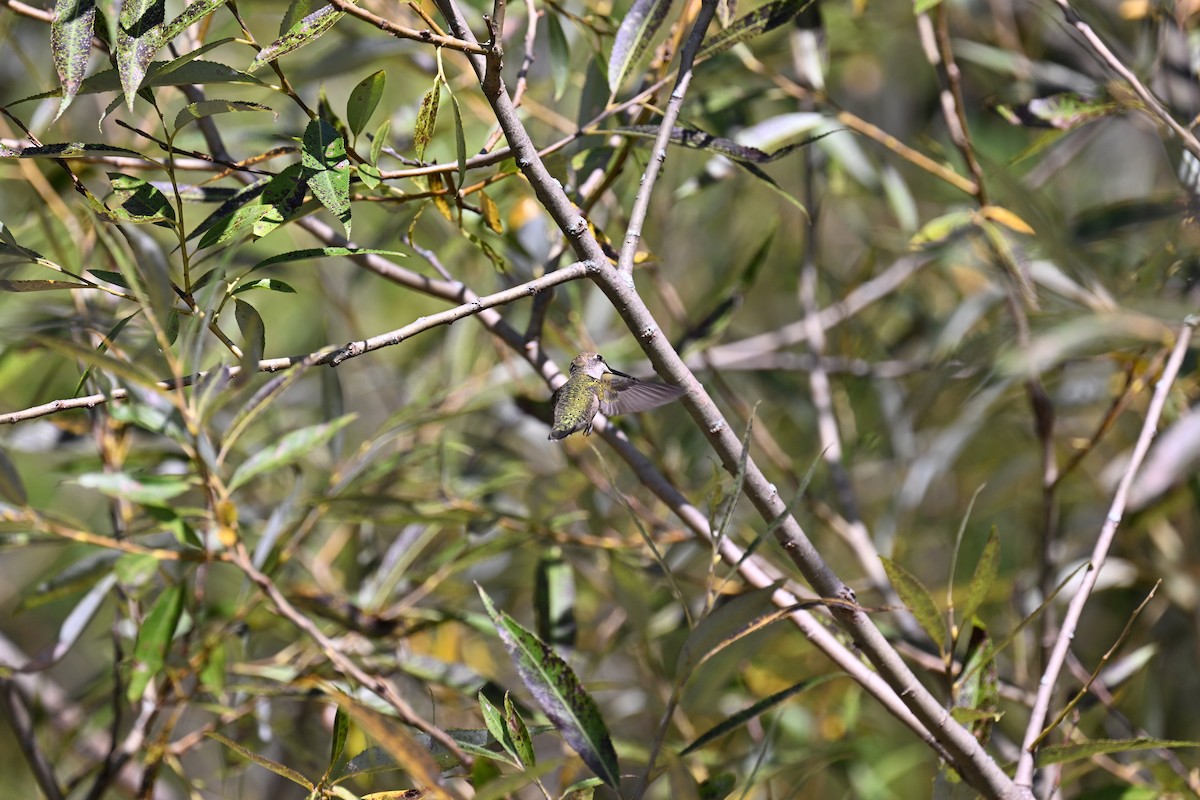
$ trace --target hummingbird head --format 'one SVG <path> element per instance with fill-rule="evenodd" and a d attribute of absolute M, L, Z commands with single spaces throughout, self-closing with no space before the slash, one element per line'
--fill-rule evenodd
<path fill-rule="evenodd" d="M 575 357 L 570 364 L 570 371 L 572 375 L 583 373 L 595 379 L 600 379 L 605 373 L 610 371 L 603 357 L 598 353 L 590 351 L 584 351 Z"/>

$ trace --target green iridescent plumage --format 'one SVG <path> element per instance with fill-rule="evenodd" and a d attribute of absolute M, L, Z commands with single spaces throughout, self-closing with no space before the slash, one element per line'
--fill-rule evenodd
<path fill-rule="evenodd" d="M 641 411 L 667 404 L 686 393 L 677 387 L 637 379 L 610 369 L 598 353 L 585 351 L 571 361 L 569 380 L 554 392 L 552 399 L 554 419 L 549 438 L 556 441 L 580 430 L 590 435 L 593 420 L 597 413 L 612 415 Z"/>

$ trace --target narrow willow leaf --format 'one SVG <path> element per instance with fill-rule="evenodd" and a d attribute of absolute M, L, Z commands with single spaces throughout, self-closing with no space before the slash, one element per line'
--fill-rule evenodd
<path fill-rule="evenodd" d="M 880 556 L 882 562 L 889 579 L 903 602 L 929 637 L 938 648 L 940 653 L 944 651 L 947 633 L 945 619 L 937 607 L 929 591 L 919 579 L 903 567 L 890 559 Z"/>
<path fill-rule="evenodd" d="M 398 251 L 366 248 L 332 247 L 324 247 L 291 251 L 274 255 L 256 263 L 248 272 L 248 274 L 269 266 L 281 263 L 317 258 L 350 256 L 371 254 L 398 257 L 406 257 L 406 254 Z"/>
<path fill-rule="evenodd" d="M 732 715 L 728 719 L 707 731 L 684 748 L 679 754 L 682 757 L 735 730 L 753 719 L 797 694 L 819 686 L 841 675 L 827 675 L 805 680 L 772 695 Z"/>
<path fill-rule="evenodd" d="M 942 0 L 914 0 L 914 6 L 913 11 L 914 15 L 921 15 L 929 12 L 941 4 Z"/>
<path fill-rule="evenodd" d="M 306 16 L 294 25 L 284 34 L 262 49 L 247 68 L 247 73 L 252 73 L 266 64 L 313 42 L 331 28 L 344 14 L 332 5 L 328 5 Z"/>
<path fill-rule="evenodd" d="M 135 98 L 155 53 L 165 17 L 165 0 L 124 0 L 119 14 L 114 53 L 127 108 L 132 112 Z"/>
<path fill-rule="evenodd" d="M 554 9 L 548 9 L 545 17 L 549 34 L 549 47 L 551 67 L 553 82 L 553 98 L 556 102 L 561 99 L 569 80 L 571 73 L 570 53 L 567 39 L 558 15 Z"/>
<path fill-rule="evenodd" d="M 83 289 L 92 288 L 88 284 L 50 279 L 22 279 L 12 280 L 0 279 L 0 291 L 17 293 L 71 289 Z"/>
<path fill-rule="evenodd" d="M 349 195 L 350 171 L 344 140 L 334 127 L 324 120 L 318 119 L 310 122 L 304 133 L 301 163 L 305 173 L 307 186 L 324 207 L 339 218 L 346 230 L 347 238 L 351 233 L 351 209 Z"/>
<path fill-rule="evenodd" d="M 350 720 L 344 709 L 339 706 L 336 710 L 333 727 L 333 733 L 331 745 L 331 751 L 328 768 L 330 771 L 336 765 L 342 755 L 349 732 Z"/>
<path fill-rule="evenodd" d="M 41 337 L 35 341 L 49 349 L 87 365 L 92 368 L 102 371 L 143 387 L 152 389 L 157 387 L 157 379 L 141 367 L 125 359 L 117 359 L 89 347 L 84 347 L 71 341 L 47 337 Z"/>
<path fill-rule="evenodd" d="M 615 789 L 619 787 L 620 773 L 615 751 L 597 705 L 581 684 L 569 665 L 533 634 L 525 629 L 505 613 L 498 611 L 482 587 L 477 587 L 486 609 L 522 680 L 565 740 L 601 780 Z"/>
<path fill-rule="evenodd" d="M 482 692 L 478 692 L 478 698 L 481 711 L 487 730 L 509 757 L 506 761 L 514 766 L 520 767 L 521 763 L 519 758 L 509 730 L 505 722 L 503 713 L 492 703 L 486 697 Z"/>
<path fill-rule="evenodd" d="M 940 243 L 969 230 L 973 229 L 976 223 L 977 217 L 975 211 L 966 210 L 962 211 L 953 211 L 935 218 L 927 223 L 912 236 L 909 243 L 914 247 L 924 247 Z"/>
<path fill-rule="evenodd" d="M 244 101 L 212 99 L 188 104 L 178 112 L 174 121 L 174 129 L 176 133 L 189 124 L 203 118 L 224 113 L 251 112 L 266 112 L 275 114 L 274 110 L 258 103 Z"/>
<path fill-rule="evenodd" d="M 378 169 L 370 164 L 360 164 L 356 166 L 356 173 L 364 186 L 372 191 L 382 183 L 381 175 Z"/>
<path fill-rule="evenodd" d="M 379 70 L 363 79 L 352 91 L 347 101 L 346 116 L 347 123 L 351 132 L 356 137 L 363 131 L 377 107 L 382 97 L 386 84 L 386 74 L 383 70 Z"/>
<path fill-rule="evenodd" d="M 235 318 L 243 339 L 243 351 L 242 364 L 243 370 L 252 371 L 257 370 L 257 362 L 261 360 L 265 351 L 265 327 L 262 319 L 258 312 L 251 304 L 239 299 L 235 299 Z"/>
<path fill-rule="evenodd" d="M 205 654 L 203 663 L 198 672 L 197 676 L 201 686 L 210 693 L 217 695 L 224 691 L 226 683 L 226 672 L 227 652 L 223 642 L 217 641 Z"/>
<path fill-rule="evenodd" d="M 257 238 L 263 238 L 299 214 L 304 205 L 307 191 L 306 177 L 307 173 L 302 164 L 291 164 L 269 180 L 262 193 L 261 202 L 265 209 L 262 215 L 253 223 L 252 234 Z"/>
<path fill-rule="evenodd" d="M 737 19 L 727 28 L 705 42 L 697 57 L 702 58 L 710 57 L 726 50 L 737 44 L 774 29 L 791 21 L 812 4 L 815 0 L 773 0 Z"/>
<path fill-rule="evenodd" d="M 608 84 L 610 92 L 615 95 L 639 63 L 653 42 L 654 36 L 660 28 L 670 10 L 672 0 L 635 0 L 618 28 L 610 55 L 608 69 Z"/>
<path fill-rule="evenodd" d="M 257 476 L 295 462 L 330 440 L 336 433 L 354 420 L 356 414 L 349 414 L 325 423 L 321 423 L 290 432 L 273 444 L 257 451 L 237 468 L 229 482 L 229 491 L 233 491 Z"/>
<path fill-rule="evenodd" d="M 572 647 L 576 644 L 577 628 L 575 611 L 576 605 L 576 591 L 574 569 L 563 557 L 562 548 L 556 545 L 545 551 L 538 561 L 534 589 L 534 610 L 538 637 L 550 645 Z"/>
<path fill-rule="evenodd" d="M 256 764 L 311 791 L 315 789 L 314 785 L 300 773 L 283 764 L 255 753 L 220 734 L 209 730 L 204 735 L 218 742 Z"/>
<path fill-rule="evenodd" d="M 369 736 L 380 744 L 382 748 L 420 784 L 431 790 L 430 795 L 434 797 L 447 797 L 457 800 L 462 797 L 451 785 L 443 781 L 441 768 L 433 758 L 425 745 L 404 726 L 395 720 L 389 719 L 368 708 L 347 695 L 338 693 L 337 697 L 339 704 Z"/>
<path fill-rule="evenodd" d="M 190 4 L 176 17 L 162 29 L 154 45 L 156 52 L 174 39 L 186 29 L 210 14 L 218 8 L 223 7 L 228 0 L 197 0 Z"/>
<path fill-rule="evenodd" d="M 995 110 L 1010 124 L 1030 127 L 1049 128 L 1066 131 L 1103 117 L 1123 113 L 1124 109 L 1120 103 L 1113 102 L 1107 95 L 1099 97 L 1089 97 L 1073 92 L 1065 92 L 1031 100 L 1027 103 L 1012 106 L 998 105 Z"/>
<path fill-rule="evenodd" d="M 108 496 L 141 504 L 163 505 L 167 501 L 187 491 L 190 487 L 187 480 L 179 476 L 149 475 L 136 475 L 126 472 L 106 472 L 102 473 L 85 473 L 74 479 L 82 487 L 94 489 Z"/>
<path fill-rule="evenodd" d="M 16 148 L 0 145 L 0 158 L 46 158 L 61 159 L 103 156 L 116 156 L 134 158 L 156 164 L 151 158 L 135 151 L 107 144 L 97 143 L 68 142 Z"/>
<path fill-rule="evenodd" d="M 286 282 L 277 279 L 269 278 L 265 278 L 247 283 L 241 284 L 232 291 L 234 295 L 257 289 L 265 289 L 271 291 L 283 293 L 296 293 L 296 290 Z"/>
<path fill-rule="evenodd" d="M 985 600 L 999 570 L 999 538 L 995 527 L 993 526 L 977 563 L 968 587 L 968 596 L 961 609 L 963 625 L 969 625 L 973 616 Z"/>
<path fill-rule="evenodd" d="M 184 584 L 176 584 L 165 589 L 158 597 L 139 627 L 133 657 L 133 665 L 125 698 L 131 703 L 140 703 L 143 693 L 150 682 L 164 667 L 168 650 L 183 612 L 184 602 Z"/>
<path fill-rule="evenodd" d="M 27 494 L 19 472 L 4 449 L 0 447 L 0 497 L 14 505 L 23 506 L 27 504 Z"/>
<path fill-rule="evenodd" d="M 220 63 L 201 60 L 183 62 L 183 58 L 172 62 L 155 62 L 151 64 L 142 83 L 142 87 L 177 86 L 194 84 L 249 83 L 263 85 L 261 80 Z M 122 89 L 118 71 L 110 69 L 96 74 L 84 80 L 76 94 L 80 95 L 116 91 Z M 33 95 L 11 102 L 10 106 L 32 101 L 61 96 L 61 87 L 53 90 Z"/>
<path fill-rule="evenodd" d="M 54 644 L 17 669 L 20 672 L 40 672 L 57 664 L 74 646 L 105 600 L 109 598 L 112 589 L 117 583 L 117 576 L 110 571 L 99 578 L 92 587 L 75 605 L 67 615 L 59 629 Z M 51 591 L 45 593 L 49 599 L 56 599 L 61 592 L 61 588 L 70 588 L 76 584 L 73 580 L 64 587 L 59 587 L 51 582 Z M 26 607 L 35 607 L 43 603 L 31 603 Z M 89 573 L 92 567 L 88 566 L 84 569 Z"/>
<path fill-rule="evenodd" d="M 93 30 L 96 13 L 95 0 L 57 0 L 51 27 L 50 45 L 55 66 L 62 88 L 62 100 L 55 116 L 55 121 L 62 115 L 75 97 L 84 79 L 91 51 Z"/>
<path fill-rule="evenodd" d="M 115 209 L 110 201 L 109 208 L 123 218 L 135 223 L 167 223 L 166 227 L 176 219 L 175 210 L 166 196 L 158 189 L 143 179 L 121 173 L 111 172 L 107 173 L 113 189 L 112 199 L 119 205 Z"/>
<path fill-rule="evenodd" d="M 225 243 L 239 237 L 253 232 L 253 227 L 270 208 L 260 203 L 239 208 L 231 214 L 218 220 L 205 232 L 197 246 L 201 249 Z"/>
<path fill-rule="evenodd" d="M 1001 716 L 999 711 L 1000 691 L 999 674 L 994 659 L 994 652 L 987 629 L 981 625 L 971 625 L 971 633 L 964 661 L 964 678 L 956 682 L 954 689 L 952 715 L 959 721 L 967 725 L 981 744 L 987 744 L 992 726 Z"/>
<path fill-rule="evenodd" d="M 413 143 L 417 161 L 423 160 L 425 151 L 432 138 L 436 123 L 441 87 L 441 79 L 435 78 L 433 87 L 423 96 L 414 127 Z"/>
<path fill-rule="evenodd" d="M 696 667 L 716 652 L 739 638 L 738 632 L 762 614 L 763 610 L 771 605 L 771 597 L 776 587 L 769 586 L 744 593 L 723 603 L 698 623 L 689 634 L 682 647 L 676 660 L 674 677 L 678 680 L 686 681 Z"/>
<path fill-rule="evenodd" d="M 670 135 L 670 143 L 726 157 L 736 162 L 748 164 L 763 164 L 773 162 L 785 157 L 802 148 L 834 133 L 839 133 L 843 129 L 837 129 L 820 133 L 769 152 L 722 137 L 713 135 L 699 129 L 675 126 Z M 635 125 L 615 128 L 612 133 L 652 140 L 656 139 L 659 129 L 656 125 Z"/>
<path fill-rule="evenodd" d="M 487 227 L 495 233 L 499 234 L 503 234 L 503 226 L 501 222 L 500 213 L 499 209 L 495 202 L 485 193 L 481 189 L 478 194 L 483 221 Z"/>
<path fill-rule="evenodd" d="M 447 91 L 450 97 L 454 119 L 456 151 L 457 167 L 457 176 L 458 186 L 460 191 L 465 182 L 467 154 L 466 150 L 465 135 L 459 102 L 447 84 Z"/>
<path fill-rule="evenodd" d="M 1037 761 L 1039 766 L 1076 761 L 1103 754 L 1129 752 L 1153 749 L 1200 748 L 1200 741 L 1172 740 L 1143 737 L 1134 739 L 1118 740 L 1094 740 L 1076 744 L 1047 746 L 1038 750 Z"/>
<path fill-rule="evenodd" d="M 219 223 L 231 216 L 238 209 L 246 206 L 260 197 L 269 183 L 269 179 L 264 179 L 240 189 L 234 195 L 223 202 L 188 234 L 189 241 L 198 236 L 205 234 Z"/>
<path fill-rule="evenodd" d="M 373 136 L 370 152 L 370 163 L 377 166 L 383 149 L 387 145 L 387 141 L 390 135 L 391 124 L 392 124 L 390 117 L 384 121 L 376 130 Z"/>
<path fill-rule="evenodd" d="M 528 729 L 511 699 L 510 695 L 506 693 L 504 700 L 504 717 L 507 729 L 511 735 L 511 739 L 522 766 L 531 767 L 536 764 L 536 758 Z"/>

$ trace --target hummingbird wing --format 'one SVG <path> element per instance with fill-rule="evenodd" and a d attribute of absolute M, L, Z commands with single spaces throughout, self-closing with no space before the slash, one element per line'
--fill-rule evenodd
<path fill-rule="evenodd" d="M 600 410 L 607 416 L 643 411 L 667 404 L 681 397 L 686 391 L 677 387 L 655 382 L 643 381 L 617 373 L 618 376 L 604 382 L 608 384 L 600 394 Z"/>

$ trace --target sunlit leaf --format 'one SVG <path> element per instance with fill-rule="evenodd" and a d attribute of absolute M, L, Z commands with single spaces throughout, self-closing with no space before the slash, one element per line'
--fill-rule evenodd
<path fill-rule="evenodd" d="M 648 49 L 670 10 L 672 0 L 634 0 L 621 22 L 615 37 L 609 59 L 608 72 L 609 91 L 615 94 L 638 65 Z"/>
<path fill-rule="evenodd" d="M 569 666 L 545 644 L 506 614 L 497 610 L 482 587 L 477 587 L 484 604 L 524 683 L 568 744 L 574 749 L 593 772 L 612 788 L 619 787 L 620 775 L 616 754 L 596 703 L 586 691 Z"/>
<path fill-rule="evenodd" d="M 227 0 L 196 0 L 186 7 L 182 12 L 163 28 L 154 44 L 155 52 L 173 40 L 186 29 L 226 4 Z"/>
<path fill-rule="evenodd" d="M 255 753 L 242 745 L 214 731 L 206 731 L 204 735 L 218 742 L 256 764 L 311 791 L 316 787 L 300 773 L 286 765 Z"/>
<path fill-rule="evenodd" d="M 358 136 L 365 128 L 376 109 L 382 97 L 386 84 L 386 74 L 383 70 L 379 70 L 364 78 L 352 91 L 347 101 L 346 114 L 347 125 L 354 136 Z"/>
<path fill-rule="evenodd" d="M 933 599 L 929 591 L 920 580 L 906 569 L 890 559 L 880 556 L 882 562 L 889 579 L 903 602 L 932 641 L 940 650 L 944 650 L 946 639 L 946 621 Z"/>
<path fill-rule="evenodd" d="M 729 716 L 726 720 L 702 734 L 680 751 L 680 757 L 693 752 L 739 728 L 772 708 L 776 707 L 796 694 L 815 688 L 841 675 L 825 675 L 801 681 L 750 706 Z"/>
<path fill-rule="evenodd" d="M 729 49 L 735 45 L 774 29 L 789 22 L 810 6 L 815 0 L 773 0 L 739 18 L 722 31 L 706 40 L 697 58 L 707 58 Z"/>
<path fill-rule="evenodd" d="M 284 34 L 262 49 L 247 68 L 247 72 L 251 73 L 280 57 L 295 51 L 316 40 L 333 26 L 344 14 L 332 5 L 328 5 L 308 15 L 295 24 Z"/>
<path fill-rule="evenodd" d="M 327 442 L 339 431 L 355 419 L 356 414 L 348 414 L 329 422 L 317 424 L 293 431 L 258 450 L 241 464 L 234 473 L 229 482 L 229 491 L 233 491 L 257 476 L 296 462 Z"/>
<path fill-rule="evenodd" d="M 1121 740 L 1094 740 L 1075 744 L 1046 746 L 1038 749 L 1037 760 L 1038 766 L 1047 766 L 1053 764 L 1068 763 L 1104 754 L 1131 752 L 1153 749 L 1200 748 L 1200 741 L 1160 739 L 1145 737 L 1138 738 Z"/>
<path fill-rule="evenodd" d="M 310 122 L 303 136 L 302 164 L 306 177 L 306 184 L 322 205 L 339 218 L 346 230 L 347 238 L 351 233 L 351 208 L 349 196 L 350 170 L 343 138 L 328 122 L 318 119 Z"/>
<path fill-rule="evenodd" d="M 557 102 L 562 96 L 568 83 L 571 73 L 571 60 L 568 42 L 557 13 L 549 8 L 544 18 L 547 24 L 549 39 L 550 62 L 554 86 L 553 99 Z"/>
<path fill-rule="evenodd" d="M 177 132 L 189 124 L 203 118 L 218 114 L 244 112 L 262 112 L 275 113 L 273 109 L 257 103 L 245 101 L 211 99 L 188 104 L 181 109 L 176 116 L 173 129 Z"/>
<path fill-rule="evenodd" d="M 157 44 L 165 18 L 165 0 L 124 0 L 120 7 L 114 53 L 127 108 L 132 111 L 137 92 L 141 86 L 147 70 L 157 49 Z"/>
<path fill-rule="evenodd" d="M 339 246 L 296 250 L 274 255 L 256 263 L 248 272 L 253 272 L 266 267 L 281 263 L 317 258 L 340 257 L 371 254 L 398 257 L 406 257 L 406 254 L 398 251 L 367 248 L 352 248 Z"/>
<path fill-rule="evenodd" d="M 137 638 L 134 649 L 132 669 L 125 698 L 131 703 L 139 703 L 149 683 L 165 666 L 168 651 L 182 615 L 184 604 L 184 585 L 180 583 L 170 586 L 162 591 L 137 629 Z"/>
<path fill-rule="evenodd" d="M 133 502 L 159 505 L 187 491 L 191 486 L 185 477 L 170 475 L 142 475 L 125 472 L 96 472 L 80 475 L 74 481 L 83 487 L 94 489 L 108 496 Z"/>
<path fill-rule="evenodd" d="M 244 83 L 262 84 L 261 80 L 220 63 L 202 60 L 185 61 L 181 59 L 174 62 L 153 62 L 147 69 L 141 87 L 176 86 L 199 84 Z M 122 88 L 118 71 L 110 69 L 86 78 L 78 89 L 77 95 L 116 91 Z M 62 96 L 61 87 L 50 91 L 36 94 L 11 102 L 9 106 L 31 101 Z"/>
<path fill-rule="evenodd" d="M 995 527 L 992 527 L 969 584 L 968 596 L 961 609 L 963 624 L 969 624 L 976 611 L 982 606 L 999 571 L 1000 541 Z"/>
<path fill-rule="evenodd" d="M 413 143 L 417 161 L 423 160 L 425 151 L 432 138 L 436 122 L 440 94 L 442 85 L 440 79 L 435 78 L 433 86 L 424 96 L 420 105 L 414 128 Z"/>
<path fill-rule="evenodd" d="M 56 121 L 72 102 L 84 79 L 92 48 L 92 38 L 96 12 L 95 0 L 57 0 L 51 26 L 50 47 L 62 89 L 62 100 L 55 117 Z"/>
<path fill-rule="evenodd" d="M 111 172 L 108 174 L 113 190 L 112 200 L 109 204 L 110 208 L 132 223 L 167 223 L 176 219 L 174 207 L 164 194 L 145 180 L 121 173 Z M 114 201 L 118 207 L 113 207 Z"/>

